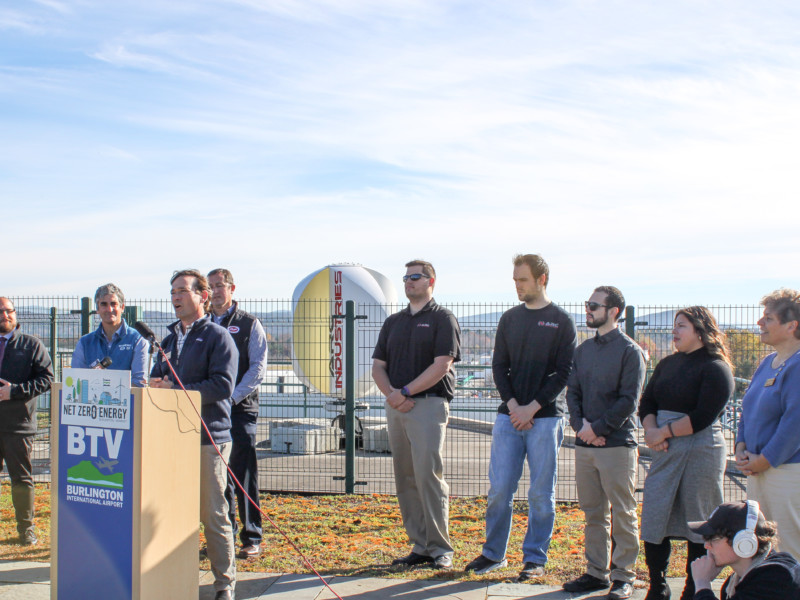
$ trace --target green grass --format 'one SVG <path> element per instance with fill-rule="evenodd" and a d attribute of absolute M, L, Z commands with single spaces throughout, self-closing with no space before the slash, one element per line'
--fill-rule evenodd
<path fill-rule="evenodd" d="M 262 507 L 320 573 L 404 578 L 479 579 L 490 581 L 504 581 L 515 576 L 522 565 L 521 546 L 527 519 L 527 502 L 515 503 L 512 531 L 508 549 L 509 566 L 484 576 L 466 575 L 461 571 L 466 563 L 480 554 L 484 536 L 485 497 L 452 498 L 450 509 L 451 540 L 455 549 L 455 571 L 441 573 L 425 570 L 405 570 L 389 567 L 391 560 L 408 553 L 409 548 L 396 498 L 388 495 L 315 496 L 262 494 Z M 540 582 L 556 585 L 583 573 L 585 566 L 583 554 L 583 514 L 575 504 L 558 503 L 546 577 Z M 9 486 L 6 482 L 0 489 L 0 559 L 50 561 L 50 498 L 48 484 L 36 484 L 37 526 L 41 544 L 32 548 L 16 545 L 16 526 L 10 500 Z M 304 573 L 309 571 L 296 552 L 271 524 L 264 522 L 264 552 L 257 558 L 239 562 L 238 567 L 242 571 Z M 675 543 L 669 576 L 682 577 L 685 561 L 685 543 Z M 640 580 L 648 579 L 641 551 L 635 569 Z M 208 562 L 200 564 L 208 569 Z"/>

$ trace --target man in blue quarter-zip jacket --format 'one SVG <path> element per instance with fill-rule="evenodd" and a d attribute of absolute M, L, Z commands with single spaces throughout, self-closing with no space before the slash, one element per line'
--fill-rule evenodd
<path fill-rule="evenodd" d="M 175 273 L 171 280 L 171 299 L 178 321 L 169 326 L 170 333 L 161 343 L 185 389 L 201 393 L 201 415 L 211 437 L 203 430 L 201 434 L 200 515 L 204 528 L 207 544 L 207 552 L 215 582 L 215 600 L 230 600 L 234 598 L 235 574 L 234 542 L 225 494 L 228 478 L 226 464 L 231 454 L 231 402 L 238 365 L 238 352 L 232 338 L 224 328 L 215 324 L 207 314 L 210 294 L 208 280 L 198 270 L 183 270 Z M 150 387 L 166 389 L 179 387 L 164 357 L 160 355 L 151 373 Z"/>
<path fill-rule="evenodd" d="M 96 330 L 80 338 L 73 353 L 71 364 L 72 368 L 91 368 L 104 358 L 109 357 L 112 361 L 110 370 L 131 370 L 131 384 L 138 387 L 144 386 L 146 382 L 147 343 L 137 331 L 129 326 L 122 317 L 125 306 L 125 298 L 121 289 L 111 282 L 99 287 L 95 294 L 95 304 L 101 323 Z"/>

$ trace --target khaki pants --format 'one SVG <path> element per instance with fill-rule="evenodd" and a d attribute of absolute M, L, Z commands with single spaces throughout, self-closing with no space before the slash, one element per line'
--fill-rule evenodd
<path fill-rule="evenodd" d="M 407 413 L 402 413 L 386 405 L 388 432 L 394 468 L 397 495 L 405 528 L 415 553 L 433 557 L 444 555 L 452 556 L 453 552 L 449 537 L 449 487 L 443 477 L 442 455 L 449 412 L 449 404 L 444 398 L 433 396 L 415 398 L 415 407 Z"/>
<path fill-rule="evenodd" d="M 228 515 L 229 506 L 225 496 L 228 479 L 227 468 L 213 446 L 210 444 L 201 446 L 200 491 L 200 519 L 203 524 L 207 545 L 207 553 L 215 580 L 214 587 L 216 591 L 233 590 L 235 585 L 235 567 L 234 542 L 231 524 Z M 217 444 L 226 462 L 230 455 L 232 442 Z"/>
<path fill-rule="evenodd" d="M 634 495 L 638 452 L 636 448 L 621 447 L 603 448 L 589 448 L 576 446 L 576 480 L 580 505 L 585 514 L 585 553 L 587 561 L 587 573 L 600 579 L 633 583 L 635 579 L 634 565 L 639 551 L 639 543 L 635 496 Z M 612 537 L 614 542 L 612 555 Z"/>
<path fill-rule="evenodd" d="M 788 552 L 796 559 L 800 560 L 800 463 L 783 464 L 776 468 L 771 468 L 755 476 L 747 476 L 747 499 L 758 501 L 762 512 L 767 520 L 775 521 L 778 526 L 778 546 L 781 551 Z"/>

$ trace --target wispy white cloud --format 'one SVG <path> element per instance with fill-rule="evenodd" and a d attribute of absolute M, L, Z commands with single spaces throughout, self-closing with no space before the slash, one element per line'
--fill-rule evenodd
<path fill-rule="evenodd" d="M 442 291 L 454 296 L 511 294 L 507 262 L 515 251 L 541 251 L 550 260 L 559 290 L 577 293 L 596 276 L 647 294 L 679 295 L 681 284 L 757 299 L 764 290 L 732 290 L 727 283 L 744 275 L 800 286 L 780 265 L 796 257 L 793 226 L 799 215 L 793 150 L 800 131 L 799 8 L 787 2 L 755 7 L 747 2 L 564 2 L 560 3 L 435 1 L 374 3 L 357 0 L 288 1 L 226 0 L 103 3 L 85 0 L 68 6 L 51 1 L 0 14 L 0 26 L 14 29 L 13 49 L 0 40 L 0 104 L 0 171 L 7 193 L 18 200 L 10 211 L 23 232 L 35 223 L 29 207 L 37 206 L 35 227 L 71 249 L 54 258 L 66 274 L 79 263 L 91 279 L 122 269 L 143 291 L 160 289 L 141 270 L 168 271 L 181 264 L 236 264 L 257 294 L 285 296 L 308 271 L 335 260 L 351 260 L 391 272 L 411 256 L 429 256 L 444 274 Z M 10 274 L 20 288 L 43 285 L 31 272 L 54 247 L 50 241 Z M 64 230 L 102 230 L 115 223 L 113 244 L 136 252 L 98 251 L 93 236 L 58 237 Z M 55 290 L 75 286 L 72 275 L 47 279 Z M 136 214 L 136 227 L 124 226 Z"/>

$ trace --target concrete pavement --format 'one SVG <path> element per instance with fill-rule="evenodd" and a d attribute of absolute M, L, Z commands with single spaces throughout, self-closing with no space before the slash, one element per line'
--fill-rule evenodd
<path fill-rule="evenodd" d="M 553 586 L 494 582 L 475 580 L 410 580 L 368 577 L 329 576 L 325 578 L 338 595 L 347 600 L 430 600 L 434 599 L 453 600 L 558 600 L 599 599 L 604 597 L 605 593 L 571 594 Z M 238 572 L 237 577 L 236 600 L 335 600 L 335 596 L 314 575 L 299 575 Z M 50 571 L 48 563 L 13 561 L 0 561 L 0 600 L 50 600 Z M 214 595 L 212 575 L 206 571 L 199 571 L 200 591 L 199 600 L 212 600 Z M 674 598 L 680 597 L 683 581 L 679 579 L 669 579 Z M 645 588 L 635 590 L 634 600 L 642 600 L 647 592 Z M 106 600 L 99 589 L 97 597 L 85 600 Z M 717 579 L 715 587 L 717 594 L 721 581 Z M 152 598 L 147 600 L 173 600 Z"/>

